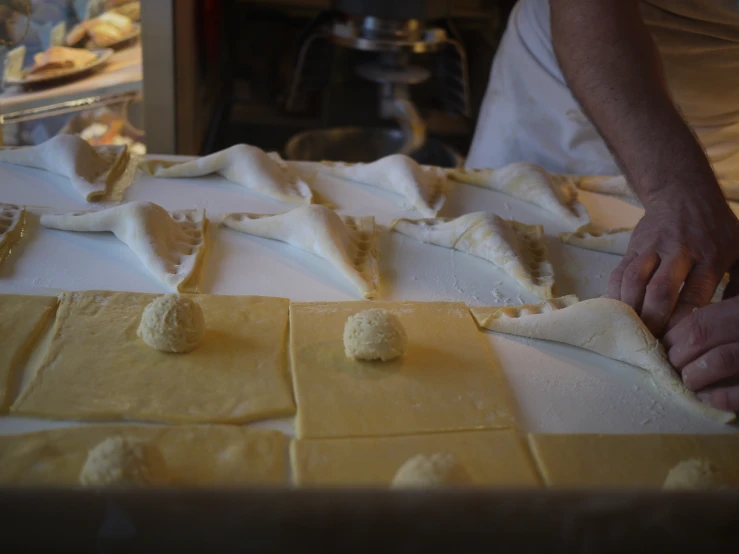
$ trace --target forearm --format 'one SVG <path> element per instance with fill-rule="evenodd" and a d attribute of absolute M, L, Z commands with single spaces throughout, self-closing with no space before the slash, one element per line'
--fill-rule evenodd
<path fill-rule="evenodd" d="M 638 0 L 550 0 L 553 46 L 564 75 L 574 95 L 606 141 L 636 193 L 646 206 L 658 198 L 687 196 L 723 202 L 723 197 L 702 148 L 672 102 L 664 77 L 659 53 L 641 17 Z"/>

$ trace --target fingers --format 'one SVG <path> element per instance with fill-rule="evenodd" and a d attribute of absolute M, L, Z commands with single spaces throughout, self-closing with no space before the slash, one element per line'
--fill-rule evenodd
<path fill-rule="evenodd" d="M 693 312 L 695 308 L 701 308 L 709 304 L 718 285 L 721 279 L 721 275 L 716 272 L 711 268 L 695 266 L 690 272 L 680 293 L 677 304 L 672 315 L 669 319 L 667 326 L 671 328 Z"/>
<path fill-rule="evenodd" d="M 731 343 L 737 340 L 736 328 L 739 323 L 739 297 L 738 299 L 719 302 L 693 311 L 665 334 L 663 341 L 668 351 L 668 357 L 671 364 L 679 369 L 683 368 L 711 350 L 721 345 Z"/>
<path fill-rule="evenodd" d="M 638 256 L 637 251 L 629 250 L 620 263 L 612 272 L 609 279 L 607 294 L 609 298 L 619 300 L 621 300 L 621 286 L 625 270 Z"/>
<path fill-rule="evenodd" d="M 654 252 L 643 255 L 626 256 L 622 262 L 614 271 L 609 282 L 609 297 L 618 299 L 632 307 L 636 311 L 640 313 L 647 286 L 660 261 L 658 255 Z"/>
<path fill-rule="evenodd" d="M 732 343 L 719 346 L 709 351 L 684 367 L 682 373 L 682 377 L 686 387 L 694 391 L 699 391 L 707 387 L 718 384 L 722 381 L 739 375 L 739 343 Z"/>
<path fill-rule="evenodd" d="M 681 286 L 691 270 L 692 262 L 687 256 L 678 256 L 663 261 L 645 286 L 644 298 L 640 313 L 641 317 L 645 324 L 655 336 L 660 336 L 678 301 Z"/>
<path fill-rule="evenodd" d="M 696 394 L 702 400 L 709 403 L 718 409 L 731 412 L 739 412 L 739 380 L 733 379 L 728 382 L 705 390 Z"/>

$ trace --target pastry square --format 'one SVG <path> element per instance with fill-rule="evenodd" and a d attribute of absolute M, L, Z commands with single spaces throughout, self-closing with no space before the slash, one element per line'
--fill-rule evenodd
<path fill-rule="evenodd" d="M 57 304 L 57 296 L 0 295 L 0 413 L 6 412 L 11 402 L 11 395 L 16 383 L 23 364 L 27 359 L 35 343 L 46 327 Z"/>
<path fill-rule="evenodd" d="M 281 298 L 200 295 L 193 297 L 203 309 L 207 329 L 202 345 L 185 355 L 155 351 L 136 336 L 142 310 L 157 296 L 152 294 L 98 291 L 63 293 L 48 350 L 35 375 L 11 408 L 16 413 L 46 417 L 83 420 L 128 420 L 179 423 L 241 423 L 264 418 L 292 415 L 295 408 L 286 367 L 286 337 L 289 301 Z"/>
<path fill-rule="evenodd" d="M 551 487 L 586 488 L 598 487 L 611 488 L 640 487 L 661 488 L 669 471 L 680 462 L 693 459 L 710 461 L 720 470 L 722 479 L 728 485 L 739 486 L 739 434 L 705 435 L 657 434 L 622 435 L 583 434 L 567 435 L 530 434 L 529 441 L 533 457 L 546 484 Z"/>
<path fill-rule="evenodd" d="M 172 486 L 253 485 L 279 485 L 285 482 L 285 455 L 286 439 L 280 431 L 252 429 L 228 425 L 176 426 L 110 425 L 87 425 L 24 434 L 0 436 L 0 484 L 15 485 L 78 486 L 80 473 L 90 449 L 109 437 L 119 436 L 127 439 L 151 441 L 160 451 L 168 469 L 167 478 Z"/>
<path fill-rule="evenodd" d="M 508 386 L 502 371 L 464 304 L 449 302 L 338 302 L 334 303 L 292 303 L 290 310 L 292 371 L 298 409 L 296 432 L 298 438 L 385 436 L 431 432 L 514 427 L 515 422 Z M 344 353 L 343 333 L 346 320 L 351 315 L 370 308 L 384 308 L 396 314 L 408 334 L 408 353 L 390 362 L 375 362 L 350 359 Z"/>
<path fill-rule="evenodd" d="M 438 453 L 449 454 L 466 470 L 472 486 L 527 487 L 540 487 L 540 481 L 524 440 L 513 430 L 503 429 L 446 433 L 430 433 L 407 436 L 367 438 L 297 440 L 291 442 L 290 453 L 294 484 L 306 486 L 368 486 L 389 487 L 398 469 L 409 459 L 419 454 L 430 455 Z"/>

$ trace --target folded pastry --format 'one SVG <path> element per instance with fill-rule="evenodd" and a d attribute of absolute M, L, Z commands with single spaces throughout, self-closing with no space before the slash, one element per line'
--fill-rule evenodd
<path fill-rule="evenodd" d="M 614 196 L 626 202 L 639 207 L 644 207 L 628 183 L 625 176 L 620 175 L 618 176 L 581 176 L 573 177 L 578 187 L 584 190 Z M 739 181 L 729 179 L 719 178 L 718 180 L 725 197 L 729 200 L 739 201 Z"/>
<path fill-rule="evenodd" d="M 12 204 L 0 203 L 0 265 L 4 262 L 14 244 L 20 239 L 23 229 L 23 224 L 25 213 L 25 207 Z"/>
<path fill-rule="evenodd" d="M 443 169 L 430 166 L 421 166 L 412 159 L 404 155 L 398 154 L 385 157 L 371 163 L 358 163 L 354 164 L 322 161 L 320 171 L 333 176 L 390 191 L 403 197 L 405 204 L 425 217 L 435 217 L 446 200 L 446 178 Z"/>
<path fill-rule="evenodd" d="M 78 136 L 65 134 L 56 136 L 36 146 L 12 149 L 0 150 L 0 162 L 41 169 L 69 178 L 76 191 L 80 193 L 85 200 L 92 201 L 101 199 L 123 173 L 129 158 L 127 147 L 122 145 L 92 146 Z"/>
<path fill-rule="evenodd" d="M 453 219 L 443 218 L 414 220 L 404 219 L 395 220 L 392 224 L 392 230 L 424 242 L 461 251 L 479 257 L 496 265 L 512 277 L 524 288 L 542 298 L 553 298 L 554 275 L 552 266 L 548 260 L 542 226 L 527 225 L 511 220 L 505 220 L 494 214 L 481 212 L 476 212 Z"/>
<path fill-rule="evenodd" d="M 28 70 L 28 74 L 38 75 L 73 69 L 83 68 L 97 59 L 97 54 L 86 50 L 61 46 L 53 46 L 45 51 L 39 53 L 34 56 L 34 65 Z"/>
<path fill-rule="evenodd" d="M 132 250 L 150 272 L 171 289 L 179 292 L 197 290 L 197 276 L 207 245 L 207 221 L 204 210 L 180 210 L 168 212 L 158 205 L 147 202 L 133 202 L 98 211 L 81 212 L 53 215 L 42 215 L 41 224 L 48 228 L 68 231 L 91 232 L 112 232 Z"/>
<path fill-rule="evenodd" d="M 536 164 L 523 162 L 516 162 L 497 169 L 453 169 L 448 171 L 448 175 L 451 179 L 500 192 L 537 206 L 555 215 L 574 229 L 578 229 L 591 221 L 586 207 L 578 201 L 576 187 L 564 176 L 551 174 Z"/>
<path fill-rule="evenodd" d="M 663 348 L 634 311 L 627 305 L 619 301 L 606 298 L 597 298 L 576 303 L 559 309 L 551 304 L 539 314 L 504 317 L 489 317 L 490 308 L 471 310 L 479 325 L 488 330 L 530 338 L 559 342 L 579 347 L 613 359 L 628 363 L 646 370 L 658 388 L 670 393 L 677 402 L 704 416 L 726 423 L 735 420 L 735 414 L 719 410 L 701 402 L 694 393 L 685 387 L 680 377 L 670 364 Z"/>
<path fill-rule="evenodd" d="M 224 217 L 223 224 L 236 230 L 252 235 L 282 241 L 323 258 L 333 265 L 358 288 L 365 298 L 372 298 L 376 296 L 379 280 L 375 223 L 373 217 L 342 217 L 328 207 L 317 205 L 300 207 L 284 213 L 271 215 L 242 213 L 229 214 Z"/>
<path fill-rule="evenodd" d="M 567 244 L 578 247 L 613 254 L 622 255 L 626 254 L 631 237 L 633 228 L 599 229 L 589 226 L 572 233 L 563 233 L 559 235 L 561 241 Z"/>
<path fill-rule="evenodd" d="M 211 174 L 218 174 L 246 188 L 281 201 L 296 204 L 310 204 L 313 198 L 313 194 L 308 184 L 300 179 L 296 171 L 290 167 L 276 153 L 268 154 L 253 145 L 239 144 L 210 155 L 186 162 L 170 162 L 155 160 L 145 162 L 144 167 L 149 173 L 158 178 L 180 178 L 199 177 Z"/>
<path fill-rule="evenodd" d="M 569 295 L 561 297 L 555 298 L 535 304 L 529 304 L 513 306 L 475 307 L 469 309 L 480 327 L 489 328 L 495 325 L 495 320 L 502 318 L 519 318 L 517 317 L 546 313 L 564 308 L 579 302 L 579 298 L 575 295 Z"/>
<path fill-rule="evenodd" d="M 642 208 L 642 204 L 627 182 L 625 176 L 621 175 L 618 176 L 577 176 L 573 177 L 578 187 L 584 190 L 614 196 L 628 203 Z"/>

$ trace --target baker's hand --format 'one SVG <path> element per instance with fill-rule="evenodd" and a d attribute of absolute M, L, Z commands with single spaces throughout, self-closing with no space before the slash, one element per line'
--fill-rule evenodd
<path fill-rule="evenodd" d="M 739 222 L 723 198 L 716 195 L 702 197 L 698 194 L 670 195 L 666 193 L 648 203 L 644 216 L 633 231 L 628 250 L 620 265 L 612 272 L 608 287 L 608 296 L 623 301 L 635 310 L 655 336 L 659 336 L 693 311 L 708 304 L 724 274 L 739 260 Z"/>
<path fill-rule="evenodd" d="M 707 401 L 717 408 L 728 411 L 739 411 L 739 297 L 735 297 L 695 310 L 667 332 L 663 341 L 668 350 L 668 358 L 680 373 L 687 388 L 697 392 L 698 396 Z"/>

